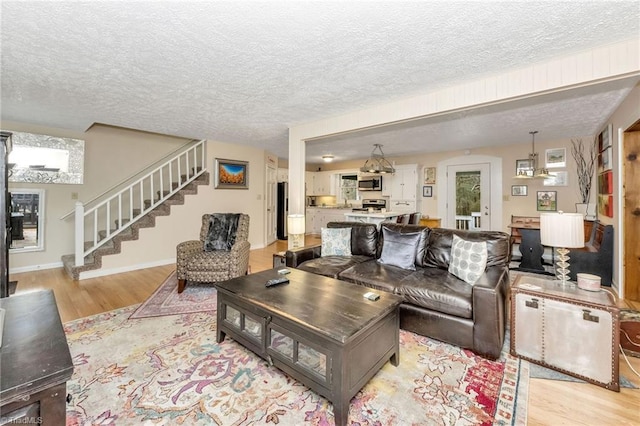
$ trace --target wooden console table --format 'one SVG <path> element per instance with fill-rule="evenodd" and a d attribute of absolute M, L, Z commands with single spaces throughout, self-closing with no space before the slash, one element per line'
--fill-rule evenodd
<path fill-rule="evenodd" d="M 2 424 L 22 423 L 52 425 L 64 425 L 66 421 L 66 382 L 71 378 L 73 371 L 72 360 L 52 290 L 44 290 L 0 299 L 0 307 L 6 310 L 2 346 L 0 350 L 0 411 L 2 415 Z"/>
<path fill-rule="evenodd" d="M 428 217 L 426 218 L 421 218 L 419 222 L 420 226 L 426 226 L 432 228 L 437 228 L 441 227 L 441 219 L 439 218 L 434 218 Z"/>

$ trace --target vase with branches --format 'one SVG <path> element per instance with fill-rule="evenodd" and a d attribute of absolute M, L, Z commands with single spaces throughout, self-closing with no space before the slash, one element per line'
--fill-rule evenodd
<path fill-rule="evenodd" d="M 584 143 L 582 138 L 571 139 L 572 146 L 571 153 L 576 163 L 576 167 L 581 203 L 585 205 L 585 214 L 589 209 L 589 203 L 596 162 L 598 139 L 596 135 L 591 143 Z M 595 213 L 595 202 L 593 210 Z"/>

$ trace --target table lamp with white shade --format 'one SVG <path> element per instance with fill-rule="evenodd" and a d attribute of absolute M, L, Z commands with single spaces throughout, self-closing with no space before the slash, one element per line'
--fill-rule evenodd
<path fill-rule="evenodd" d="M 288 242 L 289 240 L 288 247 L 289 249 L 294 248 L 298 248 L 304 246 L 305 226 L 305 216 L 302 214 L 290 214 L 287 218 Z"/>
<path fill-rule="evenodd" d="M 558 259 L 556 272 L 556 276 L 561 282 L 565 286 L 569 281 L 569 248 L 577 248 L 584 247 L 584 216 L 580 213 L 565 213 L 560 211 L 556 213 L 541 213 L 540 218 L 540 227 L 541 245 L 555 247 L 558 254 Z"/>

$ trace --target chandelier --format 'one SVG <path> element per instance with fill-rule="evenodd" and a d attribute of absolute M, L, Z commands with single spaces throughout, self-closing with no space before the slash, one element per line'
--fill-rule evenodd
<path fill-rule="evenodd" d="M 519 169 L 517 175 L 513 178 L 524 179 L 539 178 L 544 179 L 552 177 L 546 168 L 538 168 L 538 161 L 539 159 L 538 154 L 535 150 L 535 135 L 539 131 L 531 131 L 529 132 L 532 136 L 532 151 L 528 154 L 529 163 L 529 167 L 525 169 Z"/>
<path fill-rule="evenodd" d="M 381 174 L 386 173 L 395 173 L 395 169 L 389 161 L 384 158 L 384 154 L 382 150 L 383 145 L 379 144 L 374 144 L 374 148 L 369 159 L 365 161 L 364 165 L 360 168 L 360 172 Z M 380 153 L 376 153 L 377 150 Z"/>

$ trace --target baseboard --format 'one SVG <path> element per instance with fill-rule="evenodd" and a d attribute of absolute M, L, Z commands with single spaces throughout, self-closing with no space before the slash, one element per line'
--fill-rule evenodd
<path fill-rule="evenodd" d="M 62 262 L 56 262 L 54 263 L 37 265 L 23 266 L 25 267 L 9 268 L 9 274 L 21 273 L 26 272 L 31 272 L 41 270 L 60 268 L 64 266 Z"/>
<path fill-rule="evenodd" d="M 121 267 L 108 269 L 103 268 L 96 270 L 92 270 L 81 272 L 79 275 L 79 280 L 94 278 L 138 270 L 171 264 L 176 264 L 176 258 L 170 258 L 172 259 L 167 259 L 151 262 Z"/>

